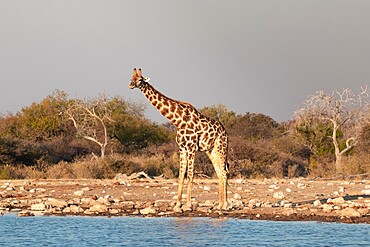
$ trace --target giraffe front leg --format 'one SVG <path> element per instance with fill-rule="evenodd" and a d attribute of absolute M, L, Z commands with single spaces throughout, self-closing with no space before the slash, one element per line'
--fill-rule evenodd
<path fill-rule="evenodd" d="M 186 152 L 180 150 L 180 162 L 179 177 L 178 192 L 177 197 L 177 201 L 175 206 L 173 209 L 174 212 L 182 212 L 181 207 L 182 193 L 185 176 L 185 174 L 187 166 L 187 161 Z"/>
<path fill-rule="evenodd" d="M 192 189 L 194 174 L 194 167 L 195 151 L 188 155 L 188 164 L 187 175 L 188 179 L 187 196 L 187 201 L 186 205 L 183 206 L 183 210 L 186 211 L 192 211 L 192 206 L 191 199 Z"/>

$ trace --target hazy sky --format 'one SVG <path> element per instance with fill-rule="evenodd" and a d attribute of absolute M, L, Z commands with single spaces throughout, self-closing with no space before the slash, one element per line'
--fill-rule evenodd
<path fill-rule="evenodd" d="M 0 113 L 19 111 L 22 107 L 41 100 L 56 89 L 64 90 L 72 97 L 92 97 L 104 92 L 110 96 L 121 95 L 128 99 L 145 103 L 148 117 L 156 122 L 166 122 L 164 118 L 149 104 L 139 90 L 130 90 L 128 86 L 133 67 L 142 67 L 144 76 L 151 77 L 151 82 L 159 91 L 172 98 L 190 102 L 198 108 L 222 103 L 229 109 L 238 113 L 257 112 L 269 115 L 279 122 L 290 119 L 295 109 L 310 95 L 319 90 L 330 91 L 347 87 L 358 89 L 362 85 L 370 83 L 370 1 L 350 0 L 254 0 L 195 1 L 155 0 L 114 1 L 110 0 L 0 0 Z"/>

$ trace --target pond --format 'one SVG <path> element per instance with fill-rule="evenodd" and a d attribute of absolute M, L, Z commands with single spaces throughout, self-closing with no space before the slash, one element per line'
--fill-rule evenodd
<path fill-rule="evenodd" d="M 27 217 L 18 217 L 14 214 L 4 214 L 0 219 L 0 246 L 305 246 L 309 245 L 316 246 L 370 246 L 370 225 L 364 224 L 346 224 L 334 223 L 300 222 L 256 221 L 251 220 L 200 218 L 152 218 L 130 217 L 62 217 L 57 216 Z"/>

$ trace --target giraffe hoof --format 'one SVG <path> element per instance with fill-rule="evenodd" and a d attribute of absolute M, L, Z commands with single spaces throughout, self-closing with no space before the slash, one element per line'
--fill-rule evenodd
<path fill-rule="evenodd" d="M 184 205 L 180 208 L 184 211 L 192 211 L 192 204 L 190 203 L 188 203 Z"/>
<path fill-rule="evenodd" d="M 230 209 L 227 204 L 225 205 L 226 204 L 221 205 L 221 204 L 217 206 L 217 208 L 218 210 L 227 211 Z"/>
<path fill-rule="evenodd" d="M 177 213 L 182 213 L 182 208 L 181 210 L 180 206 L 176 205 L 173 209 L 174 212 Z"/>

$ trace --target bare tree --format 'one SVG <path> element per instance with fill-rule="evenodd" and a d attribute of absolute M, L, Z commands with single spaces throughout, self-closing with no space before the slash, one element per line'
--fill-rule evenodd
<path fill-rule="evenodd" d="M 112 119 L 112 111 L 109 103 L 105 97 L 102 96 L 95 99 L 85 100 L 74 100 L 72 104 L 68 108 L 65 113 L 69 120 L 71 120 L 77 132 L 77 136 L 84 138 L 95 143 L 99 145 L 101 150 L 100 157 L 105 158 L 105 151 L 108 144 L 109 137 L 108 134 L 108 125 L 114 122 Z"/>
<path fill-rule="evenodd" d="M 342 172 L 342 157 L 357 144 L 359 135 L 363 126 L 369 122 L 369 104 L 367 100 L 369 99 L 368 86 L 363 86 L 359 94 L 355 94 L 349 89 L 344 89 L 341 91 L 335 91 L 331 94 L 327 94 L 322 91 L 318 91 L 304 102 L 304 107 L 295 111 L 294 118 L 297 125 L 317 125 L 319 122 L 329 124 L 331 127 L 331 134 L 329 137 L 334 145 L 335 159 L 336 157 L 335 164 L 336 172 Z M 340 141 L 344 143 L 340 146 Z"/>

